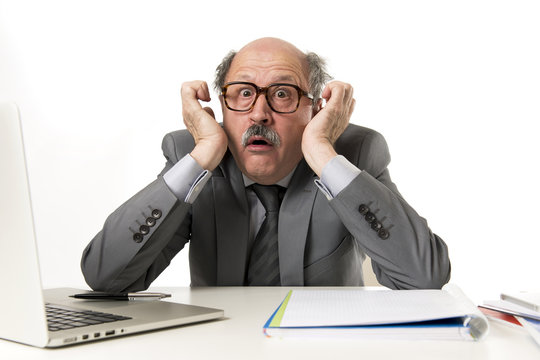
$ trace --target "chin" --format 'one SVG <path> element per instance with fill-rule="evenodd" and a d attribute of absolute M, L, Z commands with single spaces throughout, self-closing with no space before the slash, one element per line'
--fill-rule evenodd
<path fill-rule="evenodd" d="M 253 180 L 257 179 L 261 181 L 265 179 L 270 179 L 275 173 L 275 171 L 271 171 L 267 169 L 261 169 L 257 168 L 253 169 L 248 167 L 247 169 L 246 167 L 246 175 L 252 179 Z"/>

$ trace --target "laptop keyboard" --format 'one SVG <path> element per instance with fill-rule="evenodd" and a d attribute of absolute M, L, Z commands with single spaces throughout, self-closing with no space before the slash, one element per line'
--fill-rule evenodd
<path fill-rule="evenodd" d="M 49 331 L 55 331 L 100 324 L 132 319 L 129 317 L 100 312 L 75 309 L 64 306 L 50 304 L 46 304 L 46 313 Z"/>

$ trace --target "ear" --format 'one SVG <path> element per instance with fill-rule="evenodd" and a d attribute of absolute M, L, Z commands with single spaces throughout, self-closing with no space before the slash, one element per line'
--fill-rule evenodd
<path fill-rule="evenodd" d="M 312 113 L 312 117 L 313 117 L 322 109 L 323 99 L 321 98 L 319 98 L 316 103 L 313 107 Z"/>

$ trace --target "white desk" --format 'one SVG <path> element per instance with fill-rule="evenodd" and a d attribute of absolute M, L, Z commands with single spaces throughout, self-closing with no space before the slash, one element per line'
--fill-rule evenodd
<path fill-rule="evenodd" d="M 481 342 L 454 341 L 367 341 L 330 339 L 316 340 L 266 338 L 261 331 L 263 325 L 291 288 L 285 287 L 267 288 L 221 287 L 217 288 L 160 288 L 156 290 L 173 293 L 172 301 L 224 309 L 226 318 L 217 321 L 134 335 L 57 349 L 41 349 L 0 340 L 0 359 L 67 359 L 71 360 L 140 359 L 150 360 L 173 359 L 325 359 L 431 359 L 473 360 L 492 359 L 513 359 L 517 360 L 540 359 L 540 348 L 525 331 L 494 322 L 490 323 L 491 327 L 490 334 Z"/>

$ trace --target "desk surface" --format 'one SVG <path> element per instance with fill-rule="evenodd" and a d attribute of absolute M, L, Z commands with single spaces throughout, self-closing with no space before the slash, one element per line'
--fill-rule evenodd
<path fill-rule="evenodd" d="M 114 358 L 155 360 L 176 358 L 193 359 L 288 359 L 296 358 L 325 359 L 331 358 L 344 359 L 362 356 L 367 359 L 457 359 L 461 360 L 504 359 L 540 359 L 540 348 L 525 331 L 492 321 L 490 332 L 486 338 L 479 342 L 457 341 L 378 341 L 333 339 L 314 340 L 266 338 L 262 332 L 262 326 L 291 288 L 287 287 L 266 288 L 232 287 L 211 288 L 160 288 L 156 290 L 172 293 L 172 301 L 225 309 L 225 318 L 217 321 L 134 335 L 57 349 L 42 349 L 0 340 L 0 359 L 103 359 Z"/>

